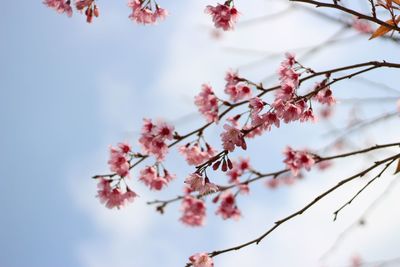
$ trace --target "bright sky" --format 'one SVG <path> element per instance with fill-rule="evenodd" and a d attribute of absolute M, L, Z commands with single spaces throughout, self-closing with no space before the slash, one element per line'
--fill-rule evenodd
<path fill-rule="evenodd" d="M 138 149 L 136 138 L 143 117 L 164 118 L 176 123 L 177 131 L 183 132 L 203 123 L 202 119 L 189 115 L 196 111 L 192 100 L 203 82 L 209 82 L 221 93 L 226 69 L 240 67 L 241 73 L 256 81 L 273 74 L 279 63 L 280 57 L 257 64 L 245 65 L 263 58 L 265 53 L 236 52 L 232 47 L 261 51 L 282 52 L 322 42 L 337 30 L 336 26 L 300 12 L 293 12 L 269 23 L 243 26 L 217 40 L 211 38 L 210 20 L 203 12 L 204 6 L 213 2 L 203 0 L 195 1 L 159 2 L 172 13 L 166 21 L 155 27 L 138 26 L 128 20 L 129 9 L 124 1 L 99 1 L 101 17 L 88 26 L 83 16 L 76 14 L 70 19 L 47 8 L 39 1 L 8 1 L 3 4 L 0 19 L 1 38 L 0 47 L 0 74 L 1 172 L 0 267 L 182 267 L 192 253 L 225 248 L 254 238 L 279 219 L 303 206 L 320 192 L 363 166 L 361 160 L 341 161 L 328 173 L 311 172 L 307 179 L 294 187 L 271 191 L 258 182 L 249 197 L 238 199 L 244 216 L 240 221 L 223 221 L 213 215 L 216 207 L 209 203 L 207 225 L 200 229 L 187 228 L 179 223 L 179 204 L 171 205 L 163 217 L 144 203 L 149 200 L 167 198 L 179 194 L 185 175 L 192 170 L 186 167 L 182 158 L 173 153 L 165 164 L 178 175 L 178 179 L 163 193 L 150 192 L 136 180 L 137 174 L 133 173 L 132 184 L 141 197 L 126 209 L 118 211 L 105 209 L 95 197 L 96 183 L 89 177 L 107 171 L 108 145 L 127 139 Z M 332 211 L 345 202 L 366 180 L 353 183 L 302 216 L 284 226 L 258 246 L 221 256 L 216 259 L 216 267 L 257 266 L 281 267 L 320 266 L 318 259 L 334 240 L 336 235 L 353 222 L 394 177 L 385 177 L 344 212 L 339 221 L 332 224 Z M 398 257 L 400 212 L 397 206 L 400 190 L 396 187 L 371 218 L 371 224 L 354 232 L 325 266 L 345 266 L 356 252 L 368 261 Z M 253 166 L 262 171 L 273 171 L 282 168 L 282 150 L 285 146 L 318 148 L 322 146 L 328 126 L 323 123 L 316 125 L 301 125 L 285 126 L 249 143 L 249 152 L 236 155 L 251 155 Z M 362 37 L 343 46 L 334 46 L 304 64 L 321 69 L 374 60 L 400 61 L 398 47 L 388 42 L 370 41 Z M 251 3 L 238 0 L 236 4 L 245 20 L 281 10 L 285 7 L 275 1 L 256 0 Z M 370 143 L 398 142 L 399 130 L 398 119 L 366 134 Z M 365 97 L 376 95 L 380 91 L 353 81 L 335 87 L 338 96 Z M 392 86 L 399 83 L 398 71 L 376 71 L 368 77 Z M 394 102 L 372 106 L 359 107 L 364 118 L 395 109 Z M 219 129 L 215 129 L 206 133 L 218 148 Z M 346 117 L 348 107 L 342 105 L 335 120 Z M 359 136 L 352 136 L 358 146 L 367 146 Z"/>

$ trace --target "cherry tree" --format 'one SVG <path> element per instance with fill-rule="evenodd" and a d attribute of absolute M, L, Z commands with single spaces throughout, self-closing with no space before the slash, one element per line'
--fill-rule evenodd
<path fill-rule="evenodd" d="M 277 14 L 270 14 L 260 19 L 272 19 L 292 10 L 303 9 L 311 14 L 333 22 L 340 26 L 340 30 L 324 42 L 305 49 L 301 56 L 285 51 L 280 52 L 281 62 L 271 76 L 278 78 L 275 84 L 249 79 L 233 68 L 226 71 L 223 93 L 219 95 L 211 83 L 199 84 L 198 94 L 193 96 L 193 104 L 205 122 L 194 129 L 182 129 L 165 120 L 144 117 L 139 139 L 110 146 L 108 164 L 111 173 L 93 175 L 93 179 L 97 184 L 97 199 L 109 209 L 120 209 L 139 198 L 141 193 L 135 189 L 135 183 L 142 183 L 150 190 L 156 191 L 167 190 L 169 183 L 180 183 L 184 189 L 181 193 L 171 192 L 174 197 L 162 200 L 146 200 L 161 214 L 166 213 L 166 208 L 175 204 L 181 211 L 180 223 L 193 227 L 204 226 L 208 206 L 215 205 L 215 215 L 224 220 L 239 220 L 247 211 L 240 208 L 240 198 L 251 197 L 252 186 L 260 186 L 259 180 L 270 190 L 285 186 L 295 186 L 312 170 L 319 170 L 321 175 L 335 164 L 335 160 L 344 158 L 351 160 L 356 157 L 365 157 L 367 165 L 361 170 L 351 172 L 345 177 L 337 177 L 335 184 L 319 193 L 297 210 L 288 212 L 287 216 L 273 221 L 253 239 L 212 251 L 193 251 L 193 255 L 189 255 L 186 266 L 203 267 L 214 266 L 214 257 L 259 244 L 285 224 L 305 214 L 323 199 L 356 180 L 368 176 L 367 182 L 356 191 L 350 199 L 338 199 L 339 205 L 333 212 L 333 221 L 337 220 L 343 210 L 348 208 L 383 176 L 397 176 L 400 171 L 400 139 L 387 143 L 374 140 L 364 147 L 352 147 L 348 138 L 352 134 L 362 135 L 366 128 L 381 127 L 381 123 L 392 119 L 398 121 L 400 112 L 400 91 L 378 82 L 365 78 L 370 72 L 379 71 L 383 81 L 390 73 L 385 70 L 400 68 L 400 63 L 389 61 L 381 58 L 342 66 L 332 66 L 326 69 L 317 69 L 304 63 L 305 58 L 315 56 L 316 52 L 338 43 L 345 43 L 349 39 L 342 36 L 343 31 L 352 31 L 359 37 L 379 45 L 381 41 L 399 44 L 400 0 L 363 0 L 357 4 L 352 1 L 336 0 L 315 1 L 311 0 L 280 0 L 288 4 L 286 9 Z M 349 113 L 350 123 L 345 129 L 331 129 L 336 133 L 334 138 L 327 138 L 325 148 L 308 147 L 293 147 L 288 139 L 287 146 L 280 156 L 283 168 L 276 170 L 255 168 L 252 163 L 252 156 L 246 153 L 247 148 L 252 146 L 252 139 L 267 136 L 272 132 L 278 132 L 283 125 L 294 124 L 296 128 L 305 125 L 331 121 L 333 112 L 346 102 L 355 106 L 370 102 L 379 104 L 390 103 L 391 111 L 366 120 L 358 118 L 355 112 Z M 209 16 L 216 38 L 222 32 L 234 31 L 241 22 L 246 23 L 245 14 L 240 13 L 240 7 L 251 3 L 229 0 L 222 3 L 211 3 L 204 7 L 205 16 Z M 168 18 L 168 11 L 153 0 L 129 0 L 126 17 L 138 24 L 157 24 Z M 70 17 L 75 13 L 85 15 L 87 23 L 92 23 L 94 18 L 100 17 L 100 4 L 93 0 L 43 0 L 46 6 Z M 336 98 L 335 86 L 356 78 L 377 88 L 380 94 L 373 98 L 341 99 Z M 322 258 L 327 257 L 353 229 L 363 225 L 368 215 L 398 182 L 394 179 L 381 196 L 341 235 Z M 180 177 L 164 163 L 171 150 L 176 150 L 193 170 L 184 177 Z M 399 263 L 398 254 L 393 259 L 369 262 L 357 256 L 349 260 L 351 266 L 380 266 Z M 208 132 L 212 127 L 219 131 L 219 143 L 211 142 Z M 130 174 L 133 169 L 138 169 L 137 178 Z M 388 90 L 397 95 L 387 97 Z M 160 5 L 168 5 L 167 0 Z"/>

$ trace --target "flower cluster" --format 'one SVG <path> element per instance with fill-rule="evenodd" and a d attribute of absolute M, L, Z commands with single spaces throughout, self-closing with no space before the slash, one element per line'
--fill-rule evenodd
<path fill-rule="evenodd" d="M 227 0 L 223 5 L 219 4 L 218 3 L 216 7 L 209 5 L 206 7 L 205 12 L 211 15 L 213 19 L 214 24 L 216 28 L 220 28 L 224 30 L 224 31 L 233 30 L 236 22 L 238 18 L 239 14 L 237 10 L 233 5 L 233 3 L 231 7 L 232 0 Z"/>
<path fill-rule="evenodd" d="M 244 136 L 243 132 L 235 125 L 233 125 L 225 124 L 224 127 L 225 131 L 220 135 L 223 143 L 223 148 L 228 151 L 233 152 L 235 148 L 235 146 L 240 147 L 245 150 L 247 149 L 247 145 Z"/>
<path fill-rule="evenodd" d="M 77 10 L 81 11 L 85 10 L 86 20 L 89 23 L 91 23 L 93 19 L 93 17 L 98 17 L 99 15 L 99 10 L 97 6 L 94 1 L 95 0 L 77 0 L 76 2 L 76 6 Z"/>
<path fill-rule="evenodd" d="M 238 158 L 240 159 L 238 161 L 232 160 L 232 167 L 227 173 L 228 178 L 229 176 L 229 183 L 233 183 L 236 184 L 240 183 L 240 182 L 239 178 L 247 171 L 251 168 L 250 167 L 249 159 Z"/>
<path fill-rule="evenodd" d="M 238 73 L 234 71 L 231 70 L 226 73 L 225 79 L 226 83 L 224 92 L 230 96 L 230 100 L 234 102 L 237 102 L 241 100 L 250 98 L 252 94 L 252 92 L 249 86 L 239 78 Z"/>
<path fill-rule="evenodd" d="M 139 180 L 141 181 L 152 190 L 162 190 L 164 186 L 165 186 L 177 176 L 170 174 L 165 168 L 163 171 L 163 176 L 160 176 L 159 172 L 158 167 L 151 166 L 147 166 L 142 170 L 140 172 Z"/>
<path fill-rule="evenodd" d="M 128 144 L 124 143 L 120 143 L 119 142 L 118 147 L 110 147 L 110 158 L 108 162 L 110 166 L 110 170 L 114 172 L 120 176 L 121 177 L 125 177 L 129 175 L 130 164 L 129 163 L 129 153 L 131 152 L 131 148 Z"/>
<path fill-rule="evenodd" d="M 141 136 L 138 142 L 141 144 L 143 152 L 149 155 L 152 155 L 156 157 L 157 161 L 164 161 L 165 157 L 168 152 L 168 146 L 166 143 L 167 140 L 173 140 L 174 127 L 164 122 L 160 121 L 158 123 L 154 124 L 151 119 L 144 119 L 144 125 L 142 129 Z"/>
<path fill-rule="evenodd" d="M 355 30 L 361 33 L 371 33 L 372 31 L 371 25 L 366 21 L 356 18 L 353 21 L 352 26 Z"/>
<path fill-rule="evenodd" d="M 191 256 L 189 259 L 193 266 L 194 267 L 212 267 L 214 266 L 213 259 L 206 253 L 198 253 L 196 254 Z"/>
<path fill-rule="evenodd" d="M 43 4 L 47 5 L 48 7 L 53 9 L 57 11 L 57 12 L 61 14 L 63 13 L 67 14 L 67 16 L 71 17 L 73 12 L 71 6 L 71 1 L 69 0 L 44 0 Z"/>
<path fill-rule="evenodd" d="M 126 186 L 126 191 L 124 192 L 117 186 L 113 188 L 111 186 L 111 180 L 107 180 L 102 178 L 99 180 L 98 187 L 98 193 L 97 197 L 100 199 L 101 203 L 104 203 L 106 207 L 111 209 L 115 207 L 119 209 L 123 206 L 128 202 L 132 202 L 138 195 Z"/>
<path fill-rule="evenodd" d="M 198 191 L 200 195 L 204 195 L 219 191 L 219 187 L 213 183 L 211 183 L 207 177 L 203 178 L 200 174 L 196 173 L 192 173 L 194 174 L 190 174 L 185 180 L 185 183 L 189 186 L 190 190 L 194 191 Z"/>
<path fill-rule="evenodd" d="M 195 197 L 188 195 L 186 195 L 183 199 L 181 207 L 181 209 L 183 213 L 181 218 L 180 219 L 181 222 L 187 225 L 192 226 L 200 226 L 204 225 L 206 214 L 206 206 L 204 200 L 195 198 Z"/>
<path fill-rule="evenodd" d="M 152 1 L 142 0 L 131 0 L 128 4 L 129 7 L 132 8 L 132 12 L 129 16 L 130 19 L 140 24 L 155 24 L 159 21 L 161 21 L 165 19 L 168 14 L 167 10 L 160 7 L 155 2 L 152 6 Z"/>
<path fill-rule="evenodd" d="M 330 106 L 334 105 L 336 102 L 336 101 L 330 88 L 326 83 L 326 80 L 316 84 L 314 89 L 317 93 L 314 98 L 320 103 L 323 104 Z"/>
<path fill-rule="evenodd" d="M 216 153 L 215 149 L 211 147 L 208 143 L 205 144 L 205 148 L 201 147 L 201 146 L 198 141 L 196 143 L 192 145 L 191 143 L 185 144 L 187 145 L 179 147 L 179 152 L 184 156 L 188 164 L 196 166 L 201 164 L 208 160 L 216 154 Z"/>
<path fill-rule="evenodd" d="M 218 112 L 219 112 L 218 102 L 218 98 L 215 95 L 213 90 L 211 86 L 207 84 L 203 84 L 202 87 L 201 92 L 195 98 L 195 103 L 199 110 L 199 112 L 205 116 L 207 121 L 210 122 L 218 122 L 219 118 Z"/>
<path fill-rule="evenodd" d="M 313 155 L 306 151 L 296 151 L 291 148 L 292 147 L 287 147 L 284 151 L 285 158 L 284 162 L 288 168 L 293 172 L 291 173 L 295 176 L 298 175 L 299 171 L 302 169 L 310 170 L 311 168 L 315 163 L 315 161 Z"/>
<path fill-rule="evenodd" d="M 241 213 L 236 204 L 235 197 L 233 193 L 228 190 L 226 190 L 217 197 L 214 200 L 216 204 L 218 201 L 221 201 L 220 206 L 219 205 L 217 212 L 216 210 L 216 214 L 221 216 L 224 220 L 232 218 L 233 219 L 239 219 L 241 215 Z"/>

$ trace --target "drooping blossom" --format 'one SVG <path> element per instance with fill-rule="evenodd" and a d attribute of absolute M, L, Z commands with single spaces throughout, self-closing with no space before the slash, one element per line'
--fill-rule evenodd
<path fill-rule="evenodd" d="M 156 190 L 158 191 L 163 189 L 169 182 L 175 178 L 175 175 L 171 175 L 168 171 L 164 169 L 164 176 L 160 176 L 157 169 L 153 166 L 147 166 L 142 170 L 140 172 L 139 180 L 141 181 L 152 190 Z"/>
<path fill-rule="evenodd" d="M 161 121 L 155 124 L 149 119 L 144 119 L 144 124 L 142 130 L 141 136 L 138 142 L 141 144 L 143 152 L 150 155 L 154 155 L 158 161 L 163 161 L 165 157 L 168 152 L 168 146 L 166 143 L 167 140 L 173 140 L 174 127 L 173 126 Z"/>
<path fill-rule="evenodd" d="M 138 196 L 137 194 L 127 187 L 125 193 L 124 191 L 123 193 L 119 187 L 112 188 L 110 183 L 111 181 L 102 178 L 99 180 L 98 187 L 98 193 L 97 197 L 99 198 L 101 203 L 105 204 L 106 207 L 111 209 L 115 207 L 119 209 L 127 203 L 131 202 L 135 199 L 134 198 Z"/>
<path fill-rule="evenodd" d="M 372 31 L 371 25 L 367 21 L 356 18 L 353 21 L 352 26 L 355 30 L 361 33 L 371 33 Z"/>
<path fill-rule="evenodd" d="M 299 171 L 302 169 L 310 170 L 311 168 L 315 163 L 314 157 L 311 154 L 304 150 L 302 151 L 296 151 L 292 149 L 292 148 L 288 146 L 284 151 L 284 153 L 285 157 L 284 162 L 288 168 L 293 172 L 291 173 L 295 176 L 298 175 Z"/>
<path fill-rule="evenodd" d="M 264 101 L 258 97 L 255 97 L 249 100 L 249 105 L 251 112 L 251 114 L 259 114 L 263 109 L 265 105 Z"/>
<path fill-rule="evenodd" d="M 205 13 L 210 14 L 212 17 L 215 27 L 223 29 L 224 31 L 233 30 L 238 18 L 239 14 L 237 10 L 233 5 L 231 7 L 231 0 L 227 0 L 223 5 L 219 4 L 218 3 L 216 7 L 209 5 L 205 8 Z"/>
<path fill-rule="evenodd" d="M 235 197 L 229 190 L 227 190 L 220 195 L 218 200 L 222 201 L 221 202 L 216 213 L 216 214 L 221 216 L 224 220 L 232 218 L 233 219 L 239 219 L 241 215 L 241 213 L 236 204 Z"/>
<path fill-rule="evenodd" d="M 314 98 L 320 103 L 323 104 L 330 106 L 336 103 L 336 101 L 331 90 L 329 86 L 326 86 L 324 82 L 322 83 L 317 84 L 315 89 L 320 91 L 316 94 Z M 321 89 L 322 88 L 324 89 Z"/>
<path fill-rule="evenodd" d="M 221 137 L 224 149 L 231 152 L 234 151 L 235 147 L 236 146 L 240 147 L 246 151 L 247 147 L 242 131 L 236 127 L 226 124 L 224 125 L 225 132 L 221 133 Z"/>
<path fill-rule="evenodd" d="M 232 168 L 226 173 L 229 178 L 229 183 L 234 183 L 238 184 L 240 182 L 239 178 L 247 171 L 251 168 L 250 167 L 249 159 L 240 158 L 236 161 L 237 160 L 232 160 Z"/>
<path fill-rule="evenodd" d="M 191 173 L 185 180 L 185 182 L 189 187 L 192 191 L 198 191 L 200 195 L 204 195 L 212 193 L 219 191 L 219 187 L 213 183 L 211 183 L 207 177 L 203 178 L 200 174 L 196 173 Z"/>
<path fill-rule="evenodd" d="M 183 213 L 181 218 L 180 219 L 181 222 L 187 225 L 192 226 L 200 226 L 204 225 L 206 214 L 206 206 L 204 200 L 193 197 L 193 196 L 188 195 L 183 198 L 183 199 L 181 207 L 182 213 Z"/>
<path fill-rule="evenodd" d="M 213 259 L 206 253 L 198 253 L 193 255 L 189 258 L 189 259 L 193 266 L 194 267 L 212 267 L 214 266 Z"/>
<path fill-rule="evenodd" d="M 85 10 L 86 20 L 89 23 L 91 23 L 93 19 L 93 17 L 99 17 L 99 10 L 97 6 L 94 2 L 94 0 L 77 0 L 75 4 L 77 9 L 77 10 L 81 11 Z"/>
<path fill-rule="evenodd" d="M 208 122 L 218 122 L 219 118 L 218 113 L 219 110 L 218 105 L 218 98 L 216 97 L 212 88 L 209 84 L 203 84 L 202 87 L 201 92 L 195 98 L 195 103 L 198 108 L 200 113 L 203 114 Z"/>
<path fill-rule="evenodd" d="M 44 4 L 49 7 L 55 10 L 59 13 L 61 14 L 64 13 L 68 16 L 71 17 L 73 12 L 71 7 L 71 3 L 70 0 L 44 0 L 43 3 Z"/>
<path fill-rule="evenodd" d="M 224 92 L 230 96 L 230 100 L 234 102 L 238 102 L 238 101 L 251 98 L 252 94 L 251 88 L 244 82 L 240 79 L 237 72 L 231 70 L 227 72 L 225 77 L 226 83 Z"/>
<path fill-rule="evenodd" d="M 120 143 L 117 147 L 110 147 L 110 157 L 108 163 L 110 166 L 111 171 L 115 172 L 116 173 L 121 177 L 125 177 L 129 175 L 129 170 L 130 166 L 129 161 L 129 153 L 131 152 L 131 148 L 129 144 L 124 143 Z"/>
<path fill-rule="evenodd" d="M 149 2 L 142 0 L 131 0 L 128 4 L 129 7 L 132 8 L 132 12 L 129 16 L 129 18 L 137 23 L 145 25 L 146 24 L 155 24 L 160 21 L 164 20 L 168 15 L 168 11 L 167 10 L 162 8 L 155 3 L 152 7 L 151 2 L 150 0 Z"/>
<path fill-rule="evenodd" d="M 216 150 L 213 148 L 208 144 L 206 144 L 206 148 L 201 147 L 199 143 L 194 143 L 196 144 L 192 145 L 190 143 L 188 144 L 179 148 L 179 152 L 184 156 L 188 164 L 196 166 L 201 164 L 208 160 L 216 154 Z"/>

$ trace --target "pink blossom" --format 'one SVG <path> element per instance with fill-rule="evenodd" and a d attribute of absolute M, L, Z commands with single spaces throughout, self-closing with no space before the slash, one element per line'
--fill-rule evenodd
<path fill-rule="evenodd" d="M 234 151 L 235 147 L 235 146 L 242 147 L 242 149 L 246 150 L 247 148 L 246 142 L 245 142 L 243 133 L 237 128 L 236 127 L 225 124 L 224 126 L 225 132 L 221 133 L 221 137 L 223 144 L 224 149 L 230 151 L 230 152 Z"/>
<path fill-rule="evenodd" d="M 249 100 L 249 104 L 251 111 L 252 114 L 256 114 L 260 113 L 263 109 L 265 105 L 265 104 L 259 97 L 255 97 Z"/>
<path fill-rule="evenodd" d="M 202 87 L 200 94 L 195 97 L 195 103 L 199 110 L 199 112 L 205 116 L 208 122 L 218 122 L 219 118 L 218 114 L 219 110 L 218 105 L 218 100 L 214 93 L 212 88 L 211 86 L 207 84 L 203 84 Z"/>
<path fill-rule="evenodd" d="M 70 4 L 70 0 L 44 0 L 43 3 L 44 4 L 60 13 L 60 14 L 65 13 L 70 17 L 72 16 L 72 9 Z"/>
<path fill-rule="evenodd" d="M 228 71 L 225 77 L 226 83 L 227 81 L 224 92 L 230 96 L 230 100 L 234 102 L 237 102 L 241 100 L 250 98 L 252 94 L 252 92 L 249 86 L 239 78 L 238 73 L 234 71 L 230 70 L 231 71 Z"/>
<path fill-rule="evenodd" d="M 216 28 L 221 28 L 225 31 L 232 30 L 234 29 L 234 26 L 238 18 L 239 14 L 237 10 L 234 6 L 230 6 L 231 1 L 228 1 L 223 4 L 224 5 L 218 4 L 214 7 L 210 5 L 206 6 L 205 12 L 211 15 L 213 19 L 214 24 Z"/>
<path fill-rule="evenodd" d="M 120 143 L 117 148 L 111 147 L 110 148 L 110 157 L 108 163 L 110 166 L 111 171 L 115 172 L 116 173 L 121 177 L 125 177 L 129 175 L 130 164 L 129 161 L 129 153 L 131 149 L 129 145 L 130 144 Z"/>
<path fill-rule="evenodd" d="M 221 200 L 221 204 L 216 212 L 217 215 L 221 215 L 221 217 L 225 220 L 231 218 L 235 219 L 239 219 L 241 215 L 240 211 L 237 206 L 235 200 L 235 196 L 229 191 L 225 191 L 220 195 L 219 200 Z"/>
<path fill-rule="evenodd" d="M 318 90 L 317 94 L 315 95 L 315 99 L 322 104 L 326 104 L 330 106 L 336 103 L 336 101 L 329 86 L 327 86 L 323 83 L 317 85 L 315 90 Z M 321 89 L 322 88 L 324 89 Z"/>
<path fill-rule="evenodd" d="M 181 209 L 183 213 L 181 219 L 180 217 L 180 221 L 187 225 L 192 226 L 200 226 L 204 225 L 205 218 L 206 214 L 206 208 L 205 203 L 202 199 L 198 199 L 192 196 L 188 195 L 184 197 L 182 202 Z"/>
<path fill-rule="evenodd" d="M 160 7 L 156 4 L 154 10 L 153 9 L 150 2 L 149 2 L 145 5 L 142 4 L 147 1 L 137 0 L 131 0 L 128 4 L 129 7 L 132 8 L 132 12 L 129 16 L 130 19 L 140 24 L 155 24 L 159 21 L 161 21 L 165 19 L 168 14 L 168 11 Z"/>
<path fill-rule="evenodd" d="M 357 18 L 356 17 L 353 21 L 352 27 L 356 30 L 361 33 L 368 33 L 368 34 L 372 32 L 372 30 L 371 26 L 367 21 L 361 20 Z"/>
<path fill-rule="evenodd" d="M 270 179 L 265 182 L 267 183 L 265 183 L 268 188 L 273 189 L 277 188 L 279 186 L 280 182 L 280 180 L 275 178 L 274 179 Z"/>
<path fill-rule="evenodd" d="M 147 166 L 142 170 L 140 172 L 139 180 L 141 181 L 152 190 L 156 190 L 158 191 L 163 189 L 169 182 L 175 178 L 175 176 L 170 174 L 169 172 L 164 169 L 164 177 L 160 176 L 156 168 L 152 166 Z"/>
<path fill-rule="evenodd" d="M 323 170 L 325 170 L 331 167 L 334 164 L 330 161 L 322 161 L 317 164 L 318 169 L 322 171 Z"/>
<path fill-rule="evenodd" d="M 315 163 L 314 157 L 306 151 L 296 151 L 292 149 L 292 148 L 288 146 L 284 151 L 285 158 L 284 161 L 289 169 L 292 171 L 293 175 L 297 176 L 301 168 L 308 170 L 312 169 L 311 168 Z"/>
<path fill-rule="evenodd" d="M 112 188 L 110 184 L 111 182 L 110 180 L 106 180 L 101 178 L 99 181 L 98 188 L 99 188 L 97 197 L 100 199 L 100 202 L 105 204 L 107 208 L 111 209 L 115 207 L 119 209 L 123 206 L 128 202 L 132 202 L 138 195 L 127 187 L 125 192 L 124 193 L 119 189 L 121 188 Z"/>
<path fill-rule="evenodd" d="M 312 122 L 317 122 L 318 119 L 317 118 L 314 114 L 312 109 L 310 108 L 308 109 L 301 114 L 300 119 L 301 122 L 311 121 Z"/>
<path fill-rule="evenodd" d="M 206 178 L 204 183 L 203 185 L 199 190 L 199 194 L 201 195 L 205 195 L 217 192 L 219 191 L 219 187 L 216 184 L 209 182 L 207 178 Z"/>
<path fill-rule="evenodd" d="M 239 179 L 246 171 L 250 169 L 250 166 L 249 159 L 239 158 L 239 160 L 238 161 L 234 160 L 232 160 L 232 163 L 233 167 L 227 172 L 227 176 L 231 179 L 229 179 L 229 183 L 238 183 L 240 182 Z"/>
<path fill-rule="evenodd" d="M 150 155 L 154 155 L 159 162 L 164 160 L 165 157 L 168 152 L 168 146 L 166 143 L 167 140 L 172 140 L 173 138 L 174 127 L 165 123 L 161 121 L 155 124 L 149 119 L 144 119 L 144 124 L 142 128 L 142 132 L 139 141 L 142 147 L 143 152 Z"/>
<path fill-rule="evenodd" d="M 197 173 L 192 173 L 185 179 L 185 183 L 189 185 L 190 189 L 193 191 L 197 191 L 201 190 L 204 184 L 204 180 L 202 176 Z"/>
<path fill-rule="evenodd" d="M 188 144 L 179 148 L 179 152 L 184 156 L 188 164 L 197 166 L 208 160 L 216 154 L 216 150 L 213 148 L 208 144 L 206 144 L 206 149 L 204 149 L 197 143 L 193 145 Z"/>
<path fill-rule="evenodd" d="M 214 266 L 213 259 L 206 253 L 198 253 L 193 255 L 189 258 L 189 259 L 193 266 L 194 267 L 212 267 Z"/>

